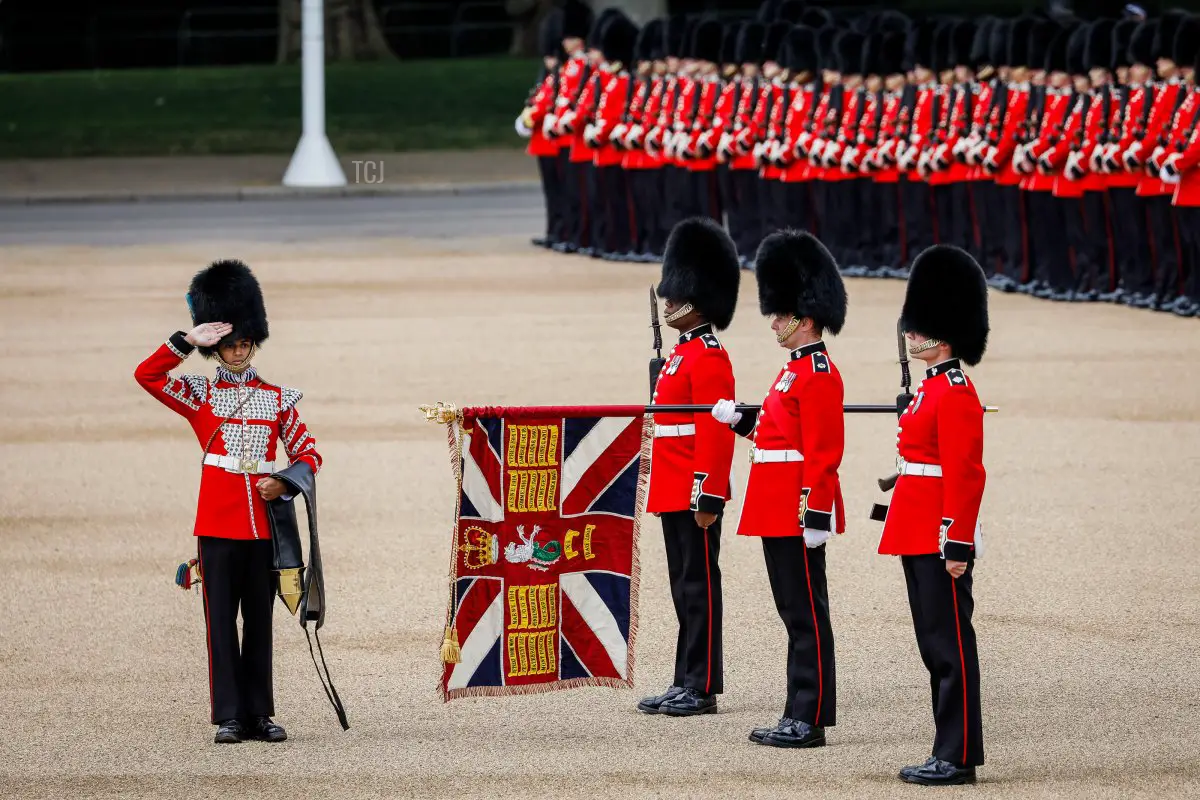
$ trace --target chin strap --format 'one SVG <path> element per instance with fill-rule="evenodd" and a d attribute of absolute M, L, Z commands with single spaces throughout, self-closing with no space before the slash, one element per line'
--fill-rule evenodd
<path fill-rule="evenodd" d="M 671 314 L 667 315 L 664 319 L 667 323 L 671 323 L 683 318 L 695 310 L 693 304 L 689 302 L 684 305 Z"/>
<path fill-rule="evenodd" d="M 253 358 L 256 354 L 257 350 L 257 345 L 252 345 L 249 353 L 242 363 L 238 366 L 230 364 L 221 357 L 219 350 L 215 351 L 216 358 L 223 368 L 234 374 L 241 374 L 250 368 Z"/>
<path fill-rule="evenodd" d="M 945 343 L 939 339 L 928 339 L 918 345 L 913 345 L 909 347 L 909 354 L 916 355 L 925 351 L 939 346 Z"/>
<path fill-rule="evenodd" d="M 793 335 L 799 326 L 801 320 L 792 315 L 791 320 L 785 328 L 780 332 L 776 334 L 778 343 L 783 344 Z"/>

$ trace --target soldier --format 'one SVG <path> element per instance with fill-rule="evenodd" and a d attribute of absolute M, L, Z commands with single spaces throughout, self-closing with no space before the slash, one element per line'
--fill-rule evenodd
<path fill-rule="evenodd" d="M 750 268 L 754 250 L 760 240 L 760 213 L 757 183 L 757 168 L 751 151 L 756 137 L 752 125 L 760 99 L 763 80 L 760 74 L 766 29 L 761 22 L 747 22 L 738 32 L 737 59 L 741 67 L 740 81 L 735 108 L 731 114 L 732 125 L 728 126 L 718 146 L 718 158 L 724 158 L 728 164 L 732 200 L 727 206 L 729 231 L 738 248 L 740 262 L 744 268 Z"/>
<path fill-rule="evenodd" d="M 687 176 L 685 186 L 690 196 L 691 205 L 678 211 L 706 216 L 722 224 L 724 218 L 716 172 L 715 149 L 719 139 L 720 130 L 716 131 L 716 139 L 707 134 L 713 127 L 717 100 L 722 92 L 722 81 L 718 69 L 724 32 L 723 26 L 715 20 L 703 20 L 697 25 L 691 54 L 695 64 L 691 89 L 682 95 L 678 116 L 676 153 Z"/>
<path fill-rule="evenodd" d="M 723 692 L 721 571 L 719 565 L 721 524 L 725 503 L 730 497 L 730 472 L 734 446 L 734 432 L 707 414 L 655 413 L 647 511 L 661 517 L 671 590 L 679 625 L 673 683 L 664 694 L 642 700 L 637 708 L 645 713 L 687 716 L 717 712 L 717 695 Z M 711 404 L 734 395 L 734 380 L 730 359 L 714 332 L 729 327 L 736 304 L 741 273 L 735 246 L 723 229 L 709 218 L 690 218 L 675 226 L 668 241 L 657 295 L 665 300 L 666 324 L 682 333 L 659 373 L 652 399 L 657 404 Z"/>
<path fill-rule="evenodd" d="M 874 141 L 867 143 L 869 148 L 863 162 L 875 185 L 878 234 L 875 258 L 868 262 L 866 275 L 870 277 L 897 277 L 901 275 L 900 269 L 905 260 L 905 230 L 900 224 L 903 218 L 899 171 L 896 167 L 896 154 L 900 144 L 903 103 L 906 81 L 903 66 L 906 32 L 898 31 L 884 34 L 877 56 L 880 60 L 878 68 L 884 81 L 884 91 L 880 100 L 881 110 Z"/>
<path fill-rule="evenodd" d="M 793 228 L 812 232 L 817 230 L 817 219 L 813 208 L 810 182 L 812 168 L 806 157 L 802 157 L 799 150 L 800 138 L 811 124 L 817 97 L 816 75 L 818 66 L 814 32 L 806 26 L 796 25 L 787 35 L 783 48 L 790 78 L 790 102 L 786 112 L 783 127 L 783 136 L 774 159 L 781 172 L 779 180 L 782 227 Z"/>
<path fill-rule="evenodd" d="M 324 462 L 296 409 L 301 392 L 262 381 L 252 364 L 253 355 L 269 335 L 261 289 L 248 267 L 237 261 L 219 261 L 194 276 L 187 294 L 194 328 L 189 332 L 178 331 L 135 369 L 135 379 L 149 394 L 188 421 L 203 447 L 201 483 L 194 529 L 203 596 L 209 665 L 210 721 L 218 726 L 215 743 L 237 743 L 250 739 L 275 742 L 287 739 L 284 729 L 270 718 L 275 714 L 272 679 L 272 617 L 275 586 L 272 543 L 266 503 L 280 499 L 289 500 L 286 483 L 272 476 L 288 465 L 304 464 L 316 476 Z M 195 349 L 219 362 L 214 378 L 170 375 Z M 237 616 L 241 607 L 242 633 L 239 643 Z M 275 458 L 288 462 L 275 469 Z"/>
<path fill-rule="evenodd" d="M 763 75 L 767 80 L 763 82 L 758 105 L 751 129 L 756 137 L 751 151 L 757 168 L 758 229 L 753 240 L 753 250 L 746 250 L 745 254 L 756 251 L 763 238 L 782 226 L 783 211 L 778 202 L 778 169 L 768 158 L 770 151 L 780 139 L 786 111 L 790 98 L 787 58 L 783 42 L 793 26 L 788 21 L 775 20 L 768 25 L 765 36 Z"/>
<path fill-rule="evenodd" d="M 985 351 L 989 331 L 986 278 L 978 264 L 963 250 L 939 244 L 919 255 L 913 264 L 901 317 L 910 354 L 929 365 L 925 377 L 899 420 L 897 477 L 890 507 L 886 511 L 878 553 L 901 557 L 918 647 L 931 679 L 935 732 L 933 754 L 924 764 L 902 768 L 899 776 L 907 782 L 930 785 L 975 783 L 976 767 L 984 763 L 978 658 L 973 619 L 972 581 L 974 561 L 982 545 L 977 525 L 986 475 L 983 463 L 983 412 L 973 383 L 961 367 L 979 363 Z"/>
<path fill-rule="evenodd" d="M 543 122 L 545 135 L 560 146 L 560 166 L 562 170 L 563 230 L 561 240 L 552 247 L 555 251 L 566 253 L 573 253 L 588 245 L 590 222 L 587 193 L 587 161 L 573 156 L 577 107 L 591 75 L 592 69 L 584 49 L 584 40 L 592 24 L 592 14 L 590 8 L 579 0 L 569 0 L 563 8 L 562 27 L 562 46 L 566 59 L 560 77 L 553 111 L 546 115 Z"/>
<path fill-rule="evenodd" d="M 663 19 L 653 19 L 640 30 L 635 48 L 637 63 L 637 79 L 634 96 L 624 122 L 612 133 L 612 141 L 624 150 L 622 166 L 627 175 L 636 230 L 632 249 L 627 260 L 645 262 L 657 261 L 662 254 L 653 250 L 662 201 L 661 178 L 661 160 L 648 155 L 643 146 L 647 119 L 652 119 L 658 112 L 662 98 L 665 68 L 663 48 Z"/>
<path fill-rule="evenodd" d="M 823 335 L 839 333 L 845 321 L 848 297 L 836 263 L 823 245 L 810 234 L 785 231 L 766 237 L 756 257 L 760 312 L 770 317 L 777 343 L 790 354 L 758 413 L 739 413 L 732 398 L 720 401 L 711 415 L 753 441 L 750 476 L 737 534 L 760 537 L 774 600 L 788 634 L 786 691 L 782 717 L 776 726 L 751 731 L 750 741 L 776 747 L 807 748 L 825 746 L 825 729 L 836 724 L 836 673 L 826 571 L 826 542 L 846 529 L 838 471 L 844 452 L 844 390 L 841 375 L 827 353 Z"/>
<path fill-rule="evenodd" d="M 913 26 L 906 41 L 906 65 L 911 72 L 913 85 L 910 100 L 901 108 L 900 135 L 895 153 L 901 176 L 901 191 L 904 213 L 905 262 L 896 275 L 906 277 L 909 262 L 916 254 L 933 244 L 934 219 L 931 187 L 916 169 L 922 151 L 931 141 L 936 113 L 936 85 L 933 74 L 935 23 L 927 20 Z"/>
<path fill-rule="evenodd" d="M 544 74 L 516 122 L 516 130 L 520 136 L 531 139 L 526 152 L 536 158 L 542 185 L 547 218 L 545 236 L 532 239 L 533 245 L 550 248 L 562 240 L 563 177 L 561 173 L 559 154 L 564 144 L 547 136 L 543 128 L 544 119 L 553 110 L 560 78 L 560 60 L 563 10 L 554 8 L 543 20 L 539 30 L 539 42 L 543 58 Z"/>
<path fill-rule="evenodd" d="M 1200 77 L 1200 53 L 1193 57 L 1192 85 L 1176 119 L 1176 129 L 1172 132 L 1170 152 L 1164 158 L 1160 176 L 1174 189 L 1172 203 L 1179 220 L 1183 262 L 1188 267 L 1179 300 L 1168 309 L 1180 317 L 1200 317 L 1200 190 L 1200 88 L 1196 85 Z"/>
<path fill-rule="evenodd" d="M 599 93 L 594 120 L 584 129 L 584 141 L 593 152 L 593 167 L 596 183 L 596 214 L 603 221 L 597 230 L 604 238 L 596 238 L 594 254 L 608 260 L 622 260 L 628 258 L 635 234 L 631 227 L 632 212 L 629 205 L 630 194 L 622 164 L 623 155 L 612 140 L 612 133 L 622 120 L 634 95 L 632 79 L 626 67 L 633 62 L 635 45 L 639 30 L 625 15 L 615 14 L 602 29 L 600 46 L 604 58 L 599 71 Z"/>

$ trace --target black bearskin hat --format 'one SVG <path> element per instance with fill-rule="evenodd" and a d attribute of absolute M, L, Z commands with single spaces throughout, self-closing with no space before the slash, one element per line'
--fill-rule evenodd
<path fill-rule="evenodd" d="M 756 14 L 756 22 L 766 25 L 776 20 L 777 12 L 781 0 L 763 0 Z"/>
<path fill-rule="evenodd" d="M 802 26 L 795 26 L 789 32 L 784 42 L 783 51 L 785 60 L 783 63 L 793 76 L 805 71 L 816 73 L 819 69 L 816 48 L 816 40 L 814 32 L 809 28 Z"/>
<path fill-rule="evenodd" d="M 723 25 L 714 19 L 706 19 L 699 22 L 692 38 L 692 46 L 688 56 L 695 60 L 718 63 L 720 58 Z"/>
<path fill-rule="evenodd" d="M 1112 49 L 1111 58 L 1111 69 L 1132 66 L 1129 51 L 1134 32 L 1139 26 L 1138 21 L 1133 19 L 1124 19 L 1119 21 L 1113 26 L 1111 44 Z"/>
<path fill-rule="evenodd" d="M 866 41 L 862 52 L 859 73 L 864 76 L 873 75 L 880 76 L 886 74 L 881 69 L 881 58 L 880 53 L 884 37 L 882 33 L 866 34 Z"/>
<path fill-rule="evenodd" d="M 664 40 L 663 45 L 665 56 L 669 57 L 680 58 L 684 56 L 688 23 L 687 18 L 681 15 L 676 15 L 668 18 L 663 27 Z"/>
<path fill-rule="evenodd" d="M 935 73 L 940 73 L 954 67 L 952 59 L 953 32 L 959 20 L 944 21 L 936 27 L 933 42 L 933 55 L 930 66 Z"/>
<path fill-rule="evenodd" d="M 773 62 L 780 63 L 783 40 L 793 26 L 789 23 L 783 22 L 772 22 L 767 26 L 764 38 L 762 58 L 763 62 Z"/>
<path fill-rule="evenodd" d="M 1111 20 L 1101 20 L 1092 24 L 1088 31 L 1086 48 L 1084 57 L 1085 65 L 1088 70 L 1095 69 L 1112 70 L 1114 66 L 1113 61 L 1113 34 L 1116 23 Z"/>
<path fill-rule="evenodd" d="M 1156 60 L 1154 41 L 1157 29 L 1157 20 L 1144 20 L 1138 24 L 1131 35 L 1127 53 L 1131 65 L 1138 64 L 1152 67 Z"/>
<path fill-rule="evenodd" d="M 640 61 L 651 61 L 660 60 L 663 56 L 663 32 L 664 22 L 660 17 L 649 21 L 640 30 L 635 48 L 635 60 Z"/>
<path fill-rule="evenodd" d="M 937 23 L 932 20 L 926 20 L 911 28 L 906 41 L 906 64 L 907 68 L 921 67 L 929 69 L 933 69 L 934 53 L 934 41 L 937 27 Z"/>
<path fill-rule="evenodd" d="M 562 37 L 585 39 L 592 26 L 594 16 L 589 6 L 579 0 L 567 0 L 563 8 Z"/>
<path fill-rule="evenodd" d="M 605 31 L 614 20 L 625 15 L 619 9 L 612 7 L 602 11 L 594 20 L 585 42 L 587 49 L 602 50 Z"/>
<path fill-rule="evenodd" d="M 775 19 L 785 21 L 794 24 L 799 23 L 800 18 L 806 10 L 803 0 L 784 0 L 777 8 Z"/>
<path fill-rule="evenodd" d="M 1007 65 L 1011 67 L 1031 67 L 1033 62 L 1030 57 L 1030 47 L 1033 29 L 1039 23 L 1031 17 L 1023 17 L 1015 20 L 1008 26 L 1007 37 Z"/>
<path fill-rule="evenodd" d="M 728 65 L 740 64 L 737 58 L 737 47 L 740 36 L 740 32 L 743 24 L 738 22 L 724 24 L 721 44 L 719 64 Z"/>
<path fill-rule="evenodd" d="M 634 49 L 639 31 L 638 27 L 627 17 L 620 15 L 614 17 L 605 27 L 602 33 L 602 44 L 601 49 L 606 61 L 610 63 L 619 62 L 627 67 L 632 63 L 634 56 Z"/>
<path fill-rule="evenodd" d="M 1044 63 L 1044 68 L 1047 73 L 1058 72 L 1070 73 L 1071 67 L 1068 58 L 1068 46 L 1073 34 L 1073 29 L 1067 28 L 1060 28 L 1047 48 Z"/>
<path fill-rule="evenodd" d="M 837 41 L 842 33 L 842 29 L 834 26 L 827 26 L 819 29 L 816 33 L 818 59 L 822 69 L 826 70 L 839 71 L 840 67 L 836 46 Z"/>
<path fill-rule="evenodd" d="M 237 260 L 224 260 L 215 262 L 194 276 L 189 287 L 187 297 L 194 325 L 213 322 L 226 322 L 233 326 L 232 332 L 221 340 L 216 347 L 199 347 L 203 357 L 212 358 L 218 346 L 244 338 L 249 339 L 257 346 L 266 341 L 269 335 L 268 324 L 262 292 L 257 280 L 247 265 Z"/>
<path fill-rule="evenodd" d="M 1191 14 L 1179 23 L 1173 43 L 1171 59 L 1181 68 L 1190 66 L 1195 60 L 1197 53 L 1197 49 L 1200 45 L 1200 17 Z"/>
<path fill-rule="evenodd" d="M 894 32 L 883 35 L 875 61 L 875 66 L 879 70 L 878 74 L 883 77 L 904 72 L 904 57 L 906 41 L 906 34 L 902 32 Z"/>
<path fill-rule="evenodd" d="M 539 51 L 543 57 L 559 57 L 561 46 L 562 35 L 563 13 L 562 9 L 554 8 L 542 20 L 539 27 Z"/>
<path fill-rule="evenodd" d="M 992 32 L 998 21 L 995 17 L 984 17 L 979 22 L 974 31 L 967 62 L 960 62 L 975 69 L 985 66 L 994 66 L 992 59 L 993 50 L 991 44 Z"/>
<path fill-rule="evenodd" d="M 843 31 L 835 43 L 837 70 L 844 75 L 850 75 L 861 74 L 863 52 L 866 46 L 866 37 L 862 34 L 855 31 Z"/>
<path fill-rule="evenodd" d="M 948 57 L 948 65 L 952 67 L 961 65 L 974 69 L 978 65 L 972 58 L 972 50 L 977 31 L 977 26 L 975 22 L 968 20 L 955 23 L 950 33 L 950 47 Z"/>
<path fill-rule="evenodd" d="M 1088 71 L 1088 66 L 1086 62 L 1086 47 L 1089 36 L 1089 27 L 1085 25 L 1079 25 L 1069 35 L 1067 46 L 1067 72 L 1073 75 L 1086 75 Z"/>
<path fill-rule="evenodd" d="M 814 6 L 815 7 L 806 8 L 800 16 L 797 23 L 801 24 L 814 30 L 818 30 L 827 25 L 834 25 L 835 21 L 832 14 L 826 9 Z"/>
<path fill-rule="evenodd" d="M 911 28 L 912 23 L 911 19 L 899 11 L 886 10 L 879 13 L 875 21 L 874 32 L 885 34 L 896 33 L 906 33 Z"/>
<path fill-rule="evenodd" d="M 740 30 L 737 45 L 737 63 L 742 64 L 760 64 L 763 58 L 763 48 L 766 31 L 765 26 L 761 23 L 752 21 L 744 24 Z"/>
<path fill-rule="evenodd" d="M 901 326 L 906 331 L 920 333 L 928 337 L 942 340 L 949 345 L 954 356 L 973 366 L 980 362 L 986 350 L 989 331 L 988 310 L 988 288 L 983 270 L 971 256 L 960 248 L 948 245 L 935 245 L 925 250 L 915 259 L 911 268 L 901 315 Z"/>
<path fill-rule="evenodd" d="M 723 227 L 707 217 L 693 217 L 680 222 L 671 231 L 665 250 L 662 266 L 662 278 L 656 290 L 657 295 L 661 298 L 690 303 L 718 330 L 726 329 L 732 321 L 737 301 L 741 270 L 735 245 Z"/>
<path fill-rule="evenodd" d="M 847 312 L 847 296 L 844 283 L 832 255 L 818 239 L 807 232 L 785 230 L 769 235 L 761 244 L 756 254 L 755 269 L 758 285 L 760 311 L 763 315 L 790 314 L 798 318 L 808 317 L 830 334 L 837 335 L 843 327 Z"/>
<path fill-rule="evenodd" d="M 1062 28 L 1056 24 L 1045 20 L 1038 20 L 1030 30 L 1028 49 L 1028 65 L 1033 71 L 1044 70 L 1051 43 Z"/>
<path fill-rule="evenodd" d="M 1163 58 L 1173 60 L 1175 37 L 1184 20 L 1188 16 L 1185 12 L 1175 9 L 1164 12 L 1158 20 L 1153 41 L 1153 48 L 1156 59 Z"/>
<path fill-rule="evenodd" d="M 1013 24 L 1012 20 L 998 19 L 989 27 L 988 56 L 987 62 L 996 67 L 1009 66 L 1009 34 Z"/>

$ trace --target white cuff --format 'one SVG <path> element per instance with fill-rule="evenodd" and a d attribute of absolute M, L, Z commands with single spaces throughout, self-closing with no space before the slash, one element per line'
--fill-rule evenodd
<path fill-rule="evenodd" d="M 831 531 L 825 531 L 806 528 L 803 534 L 807 548 L 816 548 L 826 543 L 831 537 Z"/>

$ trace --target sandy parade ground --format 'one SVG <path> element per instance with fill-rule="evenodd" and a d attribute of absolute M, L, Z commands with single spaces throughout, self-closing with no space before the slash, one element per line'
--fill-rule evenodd
<path fill-rule="evenodd" d="M 639 715 L 633 705 L 669 682 L 675 631 L 658 522 L 647 517 L 641 539 L 642 576 L 635 690 L 583 689 L 525 697 L 441 701 L 437 687 L 454 492 L 444 433 L 417 412 L 422 403 L 539 405 L 643 402 L 647 392 L 647 287 L 657 280 L 658 265 L 616 264 L 536 251 L 516 229 L 507 236 L 451 239 L 381 238 L 277 244 L 222 241 L 219 234 L 179 243 L 108 246 L 21 244 L 0 248 L 0 675 L 0 798 L 114 797 L 738 797 L 889 798 L 901 796 L 1151 798 L 1200 797 L 1200 562 L 1195 551 L 1200 510 L 1200 323 L 1108 305 L 1064 305 L 993 293 L 990 352 L 971 373 L 985 402 L 1002 408 L 986 418 L 985 551 L 975 579 L 987 755 L 978 786 L 938 790 L 901 784 L 895 771 L 927 757 L 932 734 L 927 675 L 917 654 L 899 562 L 874 554 L 881 526 L 866 517 L 894 457 L 894 416 L 850 417 L 842 472 L 849 531 L 829 547 L 830 591 L 838 659 L 839 722 L 822 751 L 776 750 L 747 742 L 749 728 L 775 721 L 782 707 L 786 638 L 772 602 L 759 542 L 734 536 L 738 501 L 729 508 L 724 548 L 726 692 L 718 715 L 683 720 Z M 201 601 L 173 586 L 174 567 L 195 553 L 192 526 L 201 452 L 186 424 L 136 386 L 132 369 L 173 331 L 190 326 L 183 294 L 194 271 L 221 256 L 245 258 L 262 281 L 273 334 L 256 361 L 264 378 L 305 391 L 299 406 L 327 461 L 318 483 L 329 610 L 321 641 L 352 726 L 342 733 L 320 689 L 297 621 L 276 605 L 276 704 L 288 743 L 212 745 Z M 893 331 L 905 287 L 900 281 L 851 280 L 849 323 L 829 344 L 852 403 L 890 403 L 900 388 Z M 759 402 L 784 357 L 758 310 L 754 277 L 744 272 L 738 315 L 722 339 L 732 354 L 740 401 Z M 736 492 L 745 487 L 746 442 L 735 455 Z M 198 353 L 184 369 L 212 373 Z"/>

